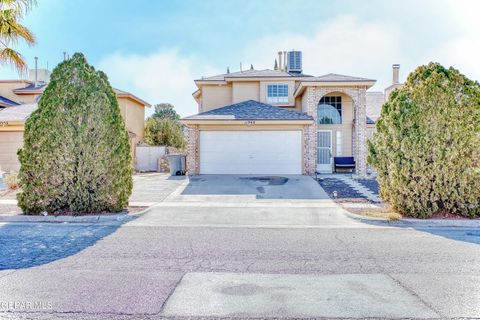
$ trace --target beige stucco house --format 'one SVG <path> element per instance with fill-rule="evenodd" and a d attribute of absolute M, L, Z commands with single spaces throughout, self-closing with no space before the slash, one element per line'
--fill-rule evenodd
<path fill-rule="evenodd" d="M 13 170 L 18 171 L 20 165 L 17 156 L 17 150 L 23 146 L 23 134 L 25 121 L 36 108 L 38 101 L 47 85 L 48 79 L 41 79 L 45 81 L 17 80 L 0 80 L 0 169 L 7 172 Z M 144 138 L 145 107 L 150 107 L 150 104 L 130 93 L 118 89 L 114 89 L 126 127 L 129 133 L 131 146 L 132 158 L 135 159 L 135 145 Z"/>
<path fill-rule="evenodd" d="M 366 148 L 367 135 L 372 134 L 374 129 L 374 121 L 367 116 L 367 96 L 372 104 L 372 113 L 378 118 L 380 108 L 385 98 L 383 93 L 370 95 L 367 91 L 375 84 L 375 80 L 360 77 L 335 74 L 327 74 L 319 77 L 303 74 L 300 51 L 291 52 L 279 52 L 279 68 L 275 70 L 247 70 L 198 79 L 194 82 L 199 89 L 192 94 L 198 105 L 199 114 L 181 119 L 188 129 L 187 168 L 189 174 L 300 174 L 331 173 L 334 169 L 334 157 L 354 157 L 356 176 L 363 177 L 367 175 Z"/>

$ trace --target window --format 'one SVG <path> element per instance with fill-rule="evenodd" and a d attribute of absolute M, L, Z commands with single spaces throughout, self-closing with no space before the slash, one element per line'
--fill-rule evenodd
<path fill-rule="evenodd" d="M 342 105 L 340 96 L 324 96 L 320 101 L 317 110 L 317 118 L 318 124 L 342 124 Z"/>
<path fill-rule="evenodd" d="M 288 85 L 286 84 L 268 84 L 267 87 L 267 103 L 276 104 L 288 103 L 289 102 L 288 93 Z"/>
<path fill-rule="evenodd" d="M 336 131 L 336 156 L 338 157 L 343 155 L 342 149 L 343 145 L 342 140 L 342 132 L 340 131 Z"/>

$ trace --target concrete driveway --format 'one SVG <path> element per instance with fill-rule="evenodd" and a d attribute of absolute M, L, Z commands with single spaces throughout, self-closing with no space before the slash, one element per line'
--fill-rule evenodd
<path fill-rule="evenodd" d="M 249 202 L 259 200 L 330 200 L 325 191 L 320 187 L 318 183 L 308 176 L 298 175 L 258 176 L 260 175 L 201 175 L 191 177 L 184 182 L 184 186 L 172 194 L 167 200 L 176 201 L 220 201 Z"/>
<path fill-rule="evenodd" d="M 363 225 L 348 217 L 344 210 L 332 201 L 318 183 L 309 176 L 294 175 L 278 176 L 211 175 L 199 175 L 181 181 L 178 187 L 141 217 L 130 223 L 139 226 L 155 226 L 236 227 L 273 228 L 347 227 Z M 162 183 L 171 185 L 178 182 L 165 179 Z"/>

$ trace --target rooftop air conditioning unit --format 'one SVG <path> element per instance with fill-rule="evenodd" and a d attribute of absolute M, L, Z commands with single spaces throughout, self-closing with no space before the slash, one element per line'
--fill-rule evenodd
<path fill-rule="evenodd" d="M 292 50 L 287 53 L 287 72 L 300 73 L 302 73 L 302 52 L 300 51 L 296 51 Z"/>

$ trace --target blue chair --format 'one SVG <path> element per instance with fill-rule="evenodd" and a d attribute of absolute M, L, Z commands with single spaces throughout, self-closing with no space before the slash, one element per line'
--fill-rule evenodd
<path fill-rule="evenodd" d="M 337 172 L 337 169 L 351 169 L 353 173 L 353 171 L 355 168 L 355 162 L 354 157 L 334 157 L 334 162 L 335 172 Z"/>

